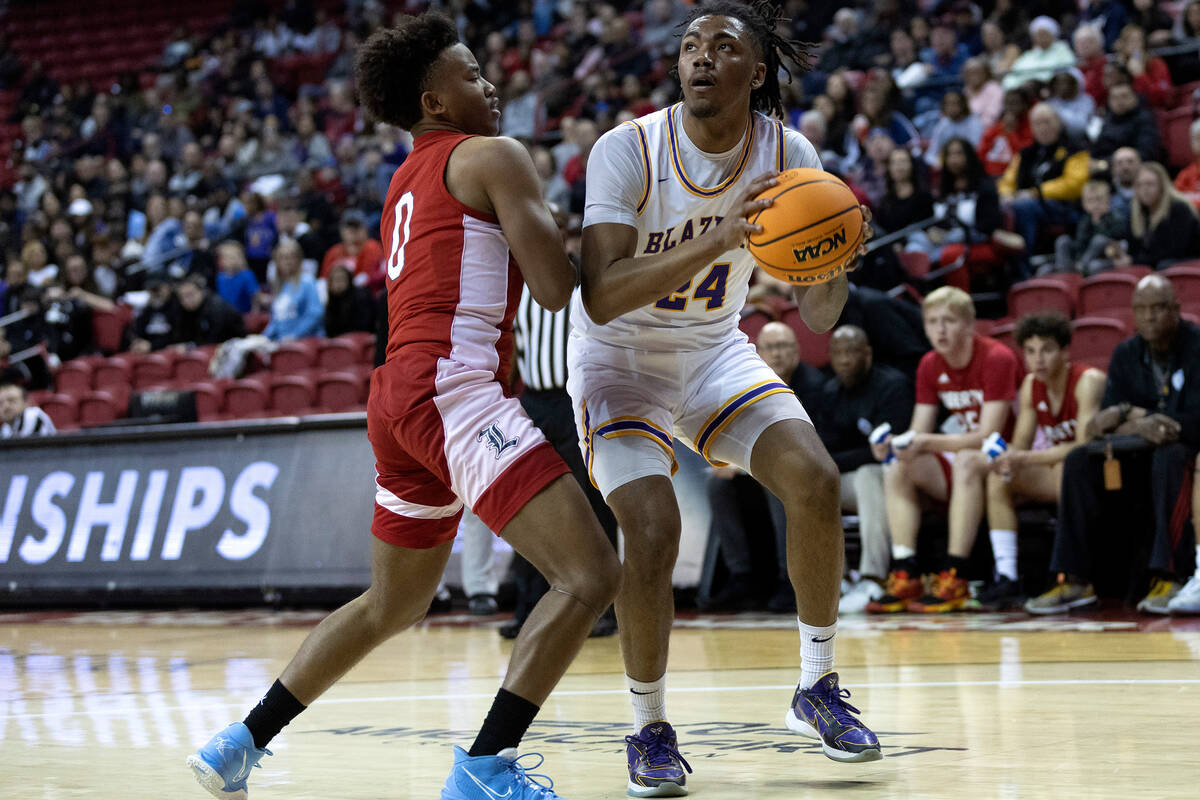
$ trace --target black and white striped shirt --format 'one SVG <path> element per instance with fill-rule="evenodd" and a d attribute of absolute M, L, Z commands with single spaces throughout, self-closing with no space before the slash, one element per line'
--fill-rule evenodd
<path fill-rule="evenodd" d="M 10 424 L 0 424 L 0 438 L 4 439 L 37 436 L 47 436 L 55 434 L 56 430 L 49 416 L 38 407 L 28 407 Z"/>
<path fill-rule="evenodd" d="M 567 377 L 567 338 L 570 332 L 568 313 L 569 304 L 558 312 L 550 312 L 534 301 L 526 285 L 523 289 L 514 324 L 518 374 L 528 389 L 538 391 L 565 388 Z"/>

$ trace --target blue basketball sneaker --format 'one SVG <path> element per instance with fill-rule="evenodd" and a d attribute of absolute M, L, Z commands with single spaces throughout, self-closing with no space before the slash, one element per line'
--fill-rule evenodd
<path fill-rule="evenodd" d="M 657 721 L 645 725 L 638 734 L 626 737 L 629 778 L 627 792 L 631 797 L 670 797 L 688 795 L 685 772 L 692 773 L 691 769 L 678 750 L 676 734 L 670 724 L 664 721 Z"/>
<path fill-rule="evenodd" d="M 539 753 L 526 753 L 518 758 L 516 748 L 507 748 L 496 755 L 471 757 L 461 748 L 455 745 L 453 767 L 440 795 L 441 800 L 563 800 L 553 789 L 553 781 L 547 776 L 527 771 L 540 767 L 544 760 Z M 527 768 L 517 762 L 526 757 L 535 757 L 539 759 Z"/>
<path fill-rule="evenodd" d="M 824 754 L 833 760 L 845 762 L 867 762 L 883 758 L 877 736 L 853 715 L 861 712 L 844 700 L 850 696 L 850 692 L 839 688 L 837 672 L 830 672 L 823 675 L 809 690 L 797 689 L 791 707 L 786 716 L 786 725 L 791 730 L 822 741 Z"/>
<path fill-rule="evenodd" d="M 187 762 L 198 782 L 213 796 L 222 800 L 246 800 L 248 793 L 246 781 L 251 771 L 264 755 L 273 755 L 269 750 L 256 748 L 251 733 L 244 723 L 237 722 L 231 724 L 217 734 L 195 754 L 188 757 Z"/>

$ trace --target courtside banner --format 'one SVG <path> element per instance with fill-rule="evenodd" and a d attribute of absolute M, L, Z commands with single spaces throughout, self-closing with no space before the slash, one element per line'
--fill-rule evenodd
<path fill-rule="evenodd" d="M 294 419 L 246 425 L 199 425 L 133 429 L 106 435 L 69 436 L 0 447 L 0 592 L 35 589 L 144 590 L 214 588 L 365 586 L 369 581 L 370 526 L 375 488 L 374 462 L 362 415 L 314 423 Z"/>

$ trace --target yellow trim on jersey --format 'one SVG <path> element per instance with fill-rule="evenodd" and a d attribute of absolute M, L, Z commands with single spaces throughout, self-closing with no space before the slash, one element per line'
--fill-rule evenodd
<path fill-rule="evenodd" d="M 729 399 L 715 412 L 706 421 L 701 427 L 696 443 L 699 453 L 713 466 L 725 466 L 722 462 L 715 461 L 709 456 L 712 444 L 724 429 L 744 410 L 765 397 L 775 394 L 788 393 L 794 394 L 793 390 L 781 381 L 776 379 L 761 382 L 745 389 Z"/>
<path fill-rule="evenodd" d="M 642 154 L 644 170 L 643 191 L 636 210 L 638 217 L 642 214 L 648 202 L 652 183 L 651 164 L 646 136 L 644 129 L 636 120 L 627 122 L 637 130 L 639 146 Z"/>
<path fill-rule="evenodd" d="M 715 187 L 708 188 L 699 186 L 688 177 L 678 151 L 674 119 L 674 110 L 683 104 L 678 104 L 666 109 L 668 141 L 672 168 L 684 189 L 694 196 L 710 199 L 720 195 L 737 181 L 749 162 L 755 138 L 756 120 L 752 112 L 748 123 L 749 131 L 736 167 L 733 173 Z"/>

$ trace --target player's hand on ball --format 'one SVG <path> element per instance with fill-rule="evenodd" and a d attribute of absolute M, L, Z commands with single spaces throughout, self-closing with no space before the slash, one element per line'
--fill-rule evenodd
<path fill-rule="evenodd" d="M 850 272 L 854 271 L 860 267 L 862 263 L 861 259 L 868 253 L 866 245 L 868 240 L 873 237 L 873 230 L 870 223 L 873 216 L 869 207 L 860 204 L 859 208 L 862 214 L 863 222 L 862 236 L 857 251 L 845 267 L 845 272 Z"/>
<path fill-rule="evenodd" d="M 754 199 L 760 194 L 777 183 L 778 173 L 770 172 L 758 176 L 748 187 L 737 210 L 725 217 L 717 227 L 713 229 L 713 234 L 719 237 L 726 250 L 734 249 L 741 246 L 748 235 L 762 232 L 762 226 L 750 223 L 748 218 L 773 204 L 774 198 Z"/>

